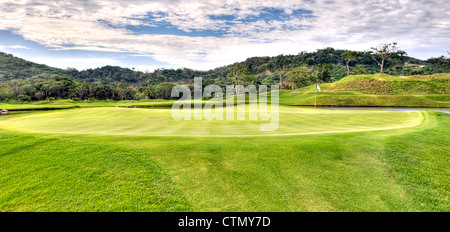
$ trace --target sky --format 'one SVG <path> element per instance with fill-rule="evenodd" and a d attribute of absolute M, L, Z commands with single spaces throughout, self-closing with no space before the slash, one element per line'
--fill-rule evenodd
<path fill-rule="evenodd" d="M 447 55 L 450 50 L 450 5 L 447 0 L 367 0 L 363 1 L 303 0 L 252 0 L 244 1 L 222 0 L 136 0 L 132 1 L 120 0 L 74 0 L 68 1 L 36 0 L 0 0 L 0 50 L 31 61 L 61 68 L 76 68 L 80 70 L 110 65 L 133 68 L 143 71 L 152 71 L 159 68 L 190 68 L 200 70 L 207 70 L 241 61 L 253 56 L 274 56 L 282 54 L 297 54 L 303 51 L 309 52 L 328 47 L 361 51 L 365 51 L 382 43 L 398 42 L 400 48 L 410 56 L 422 59 Z"/>

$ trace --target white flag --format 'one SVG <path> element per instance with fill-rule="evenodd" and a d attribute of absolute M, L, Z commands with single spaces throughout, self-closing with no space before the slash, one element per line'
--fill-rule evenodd
<path fill-rule="evenodd" d="M 316 91 L 317 89 L 320 93 L 321 91 L 321 89 L 319 85 L 317 83 L 316 85 Z"/>

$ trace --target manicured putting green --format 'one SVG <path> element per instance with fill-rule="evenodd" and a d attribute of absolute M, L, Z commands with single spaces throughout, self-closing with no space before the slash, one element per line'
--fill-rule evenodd
<path fill-rule="evenodd" d="M 264 132 L 260 130 L 261 124 L 270 122 L 261 120 L 252 121 L 247 119 L 242 121 L 237 120 L 229 121 L 225 120 L 177 121 L 172 118 L 171 109 L 97 108 L 75 109 L 45 114 L 28 116 L 1 122 L 0 127 L 17 131 L 40 133 L 64 133 L 87 134 L 130 135 L 169 136 L 268 136 L 325 133 L 392 129 L 415 126 L 421 123 L 423 118 L 420 112 L 369 111 L 353 111 L 315 110 L 310 108 L 288 107 L 280 107 L 279 114 L 279 126 L 276 131 Z"/>

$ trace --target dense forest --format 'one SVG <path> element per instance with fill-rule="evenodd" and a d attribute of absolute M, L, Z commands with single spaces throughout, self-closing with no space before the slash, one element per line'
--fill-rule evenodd
<path fill-rule="evenodd" d="M 266 85 L 280 84 L 282 88 L 294 89 L 318 82 L 332 82 L 340 79 L 350 74 L 370 74 L 380 72 L 380 64 L 377 59 L 383 55 L 364 52 L 357 52 L 328 48 L 309 53 L 304 51 L 296 55 L 281 55 L 273 57 L 254 57 L 241 62 L 207 71 L 198 71 L 185 68 L 179 69 L 159 69 L 152 72 L 142 72 L 131 69 L 114 66 L 108 66 L 80 71 L 75 69 L 60 69 L 30 62 L 5 53 L 0 53 L 0 101 L 7 102 L 18 102 L 61 99 L 71 99 L 77 101 L 90 101 L 111 99 L 115 100 L 132 99 L 166 99 L 170 98 L 172 87 L 177 84 L 185 84 L 192 87 L 194 77 L 203 77 L 204 86 L 211 84 L 216 84 L 224 88 L 227 84 L 262 84 Z M 414 75 L 450 72 L 450 59 L 444 57 L 432 58 L 425 61 L 406 56 L 402 51 L 383 61 L 384 66 L 382 72 L 393 75 Z"/>

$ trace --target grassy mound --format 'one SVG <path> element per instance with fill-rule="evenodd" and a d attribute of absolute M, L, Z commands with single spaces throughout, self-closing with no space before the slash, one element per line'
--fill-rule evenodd
<path fill-rule="evenodd" d="M 317 94 L 317 104 L 321 106 L 361 106 L 424 107 L 450 107 L 450 74 L 439 74 L 428 76 L 418 76 L 400 77 L 375 74 L 377 75 L 359 75 L 346 77 L 341 80 L 334 83 L 321 84 L 322 91 Z M 282 90 L 280 93 L 280 102 L 289 105 L 314 105 L 315 93 L 315 85 L 299 89 L 294 91 L 290 90 Z"/>
<path fill-rule="evenodd" d="M 428 76 L 417 76 L 401 77 L 375 74 L 377 75 L 365 75 L 349 76 L 328 86 L 327 90 L 332 91 L 354 91 L 366 94 L 383 95 L 414 95 L 437 94 L 450 94 L 450 74 L 439 74 Z"/>

